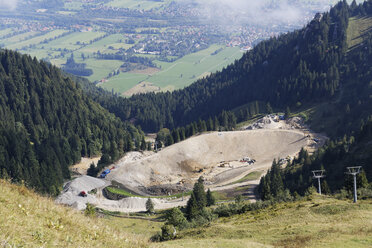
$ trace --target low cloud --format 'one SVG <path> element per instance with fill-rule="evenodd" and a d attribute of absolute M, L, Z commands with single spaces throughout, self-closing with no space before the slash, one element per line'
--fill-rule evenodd
<path fill-rule="evenodd" d="M 299 5 L 300 1 L 290 0 L 216 0 L 189 0 L 189 3 L 197 5 L 203 19 L 209 20 L 215 23 L 224 24 L 261 24 L 265 25 L 269 23 L 295 23 L 302 20 L 308 10 Z M 323 0 L 317 0 L 321 5 L 329 3 L 329 1 Z"/>
<path fill-rule="evenodd" d="M 0 0 L 0 8 L 3 9 L 11 10 L 15 10 L 17 6 L 17 2 L 19 1 L 16 0 Z"/>

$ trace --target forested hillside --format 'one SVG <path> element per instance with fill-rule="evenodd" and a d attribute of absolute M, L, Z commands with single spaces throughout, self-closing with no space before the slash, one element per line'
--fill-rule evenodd
<path fill-rule="evenodd" d="M 245 118 L 261 112 L 266 112 L 266 108 L 260 109 L 251 106 L 264 106 L 268 104 L 279 110 L 285 110 L 287 106 L 293 109 L 306 104 L 319 102 L 334 97 L 339 88 L 342 70 L 340 66 L 347 48 L 346 41 L 346 31 L 347 23 L 350 13 L 346 2 L 339 2 L 329 13 L 319 14 L 303 29 L 276 37 L 260 43 L 252 51 L 248 52 L 239 60 L 221 71 L 199 80 L 187 88 L 169 93 L 155 93 L 136 95 L 128 99 L 109 97 L 94 90 L 94 98 L 109 110 L 124 120 L 133 119 L 146 131 L 157 131 L 163 127 L 172 128 L 183 126 L 199 119 L 206 120 L 219 114 L 224 110 L 233 110 L 238 107 L 245 106 L 240 114 Z"/>
<path fill-rule="evenodd" d="M 368 187 L 368 181 L 372 182 L 372 148 L 371 144 L 372 138 L 372 70 L 371 60 L 372 54 L 372 34 L 370 29 L 366 29 L 362 37 L 356 37 L 361 40 L 359 44 L 349 46 L 342 63 L 343 69 L 343 79 L 342 92 L 337 100 L 321 106 L 322 109 L 317 111 L 319 115 L 314 122 L 318 127 L 321 121 L 324 129 L 335 134 L 344 133 L 344 135 L 331 141 L 324 147 L 318 150 L 313 156 L 304 151 L 284 169 L 280 170 L 275 161 L 271 170 L 261 181 L 259 189 L 261 197 L 265 199 L 276 196 L 285 189 L 302 194 L 312 185 L 316 183 L 313 179 L 312 170 L 324 169 L 327 176 L 323 179 L 322 188 L 327 193 L 335 192 L 344 189 L 350 193 L 352 189 L 351 177 L 345 174 L 348 166 L 363 166 L 363 171 L 358 176 L 358 188 Z M 361 6 L 351 5 L 348 12 L 357 19 L 366 20 L 372 16 L 372 2 L 368 1 Z"/>
<path fill-rule="evenodd" d="M 103 153 L 108 160 L 113 161 L 126 151 L 134 149 L 133 139 L 141 142 L 143 133 L 132 126 L 124 123 L 104 109 L 88 97 L 83 92 L 71 79 L 64 77 L 59 69 L 44 62 L 40 62 L 28 56 L 5 50 L 0 50 L 0 178 L 11 178 L 17 182 L 24 181 L 26 185 L 54 195 L 58 193 L 64 179 L 70 178 L 68 166 L 80 160 L 81 156 L 93 156 Z"/>

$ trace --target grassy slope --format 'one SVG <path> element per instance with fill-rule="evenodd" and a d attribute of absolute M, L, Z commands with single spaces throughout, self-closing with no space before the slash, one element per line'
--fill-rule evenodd
<path fill-rule="evenodd" d="M 349 25 L 347 31 L 347 42 L 349 49 L 351 49 L 356 46 L 363 42 L 363 35 L 367 32 L 372 28 L 372 17 L 360 18 L 354 17 L 349 19 Z"/>
<path fill-rule="evenodd" d="M 158 246 L 163 247 L 273 247 L 358 247 L 371 247 L 372 241 L 372 200 L 365 200 L 355 204 L 346 201 L 342 201 L 327 197 L 313 196 L 312 200 L 299 202 L 278 204 L 275 206 L 255 212 L 248 213 L 227 218 L 221 218 L 207 227 L 187 230 L 180 233 L 181 239 L 163 243 Z"/>
<path fill-rule="evenodd" d="M 136 220 L 131 220 L 127 221 L 126 219 L 110 220 L 86 217 L 82 214 L 72 209 L 57 205 L 51 200 L 40 196 L 30 191 L 24 187 L 16 186 L 2 180 L 0 180 L 0 247 L 11 247 L 144 247 L 148 246 L 147 241 L 149 236 L 141 235 L 136 235 L 132 233 L 150 234 L 154 224 L 144 221 L 137 225 Z M 135 232 L 132 232 L 132 226 Z M 144 232 L 149 229 L 150 232 Z"/>

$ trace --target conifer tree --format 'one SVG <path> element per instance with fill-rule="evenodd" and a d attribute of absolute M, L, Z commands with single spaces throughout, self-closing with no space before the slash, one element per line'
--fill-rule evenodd
<path fill-rule="evenodd" d="M 199 210 L 202 210 L 207 204 L 207 200 L 205 191 L 204 186 L 204 181 L 202 177 L 199 177 L 198 181 L 194 184 L 193 192 L 199 208 Z"/>
<path fill-rule="evenodd" d="M 215 199 L 212 193 L 209 188 L 208 188 L 206 196 L 207 204 L 208 207 L 214 205 L 215 203 Z"/>
<path fill-rule="evenodd" d="M 154 213 L 154 205 L 153 201 L 149 198 L 148 199 L 146 202 L 146 211 L 149 213 Z"/>
<path fill-rule="evenodd" d="M 199 214 L 200 213 L 199 206 L 196 199 L 194 192 L 192 192 L 190 198 L 187 203 L 186 210 L 186 215 L 188 220 L 190 221 L 196 218 Z"/>

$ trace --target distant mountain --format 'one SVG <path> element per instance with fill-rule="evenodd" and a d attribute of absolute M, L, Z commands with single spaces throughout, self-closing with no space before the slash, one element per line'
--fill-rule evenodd
<path fill-rule="evenodd" d="M 80 160 L 81 156 L 93 156 L 103 153 L 108 163 L 117 159 L 126 151 L 134 149 L 134 145 L 139 146 L 137 141 L 135 145 L 132 140 L 142 141 L 143 133 L 129 124 L 124 123 L 104 109 L 84 93 L 71 79 L 64 77 L 59 69 L 44 62 L 40 62 L 28 56 L 6 50 L 0 50 L 0 178 L 10 178 L 17 182 L 24 181 L 26 185 L 35 188 L 40 191 L 56 195 L 61 188 L 63 180 L 70 178 L 68 166 Z"/>

